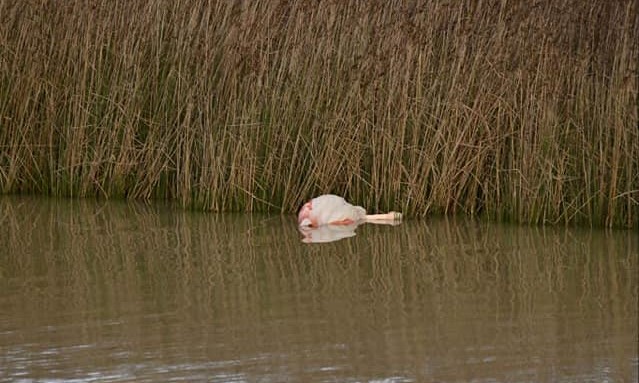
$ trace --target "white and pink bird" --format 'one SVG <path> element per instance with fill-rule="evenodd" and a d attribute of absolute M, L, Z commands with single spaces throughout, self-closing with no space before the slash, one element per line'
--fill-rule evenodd
<path fill-rule="evenodd" d="M 376 214 L 368 215 L 363 207 L 350 204 L 344 198 L 330 194 L 319 196 L 304 204 L 300 210 L 298 216 L 298 224 L 302 227 L 318 227 L 326 225 L 356 225 L 364 222 L 393 224 L 398 222 L 402 219 L 402 214 L 397 212 L 391 212 L 384 214 Z"/>

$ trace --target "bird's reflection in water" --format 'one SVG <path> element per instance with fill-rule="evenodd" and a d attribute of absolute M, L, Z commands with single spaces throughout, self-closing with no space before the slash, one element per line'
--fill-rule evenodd
<path fill-rule="evenodd" d="M 356 235 L 355 231 L 358 225 L 354 223 L 355 224 L 343 225 L 323 225 L 318 227 L 300 226 L 299 230 L 303 237 L 302 241 L 305 243 L 324 243 L 336 241 L 354 236 Z"/>
<path fill-rule="evenodd" d="M 297 227 L 302 235 L 303 235 L 302 242 L 307 243 L 324 243 L 336 241 L 355 236 L 357 227 L 362 224 L 353 223 L 353 224 L 344 225 L 342 224 L 338 225 L 334 224 L 322 225 L 318 227 L 302 226 Z M 378 222 L 367 222 L 370 224 L 396 226 L 402 223 L 400 221 L 382 221 Z"/>

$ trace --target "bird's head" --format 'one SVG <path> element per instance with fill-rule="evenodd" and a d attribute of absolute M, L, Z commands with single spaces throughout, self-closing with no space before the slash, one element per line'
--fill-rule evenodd
<path fill-rule="evenodd" d="M 313 220 L 311 216 L 312 209 L 312 205 L 311 202 L 308 202 L 303 205 L 298 214 L 298 222 L 299 226 L 316 226 L 316 224 Z"/>

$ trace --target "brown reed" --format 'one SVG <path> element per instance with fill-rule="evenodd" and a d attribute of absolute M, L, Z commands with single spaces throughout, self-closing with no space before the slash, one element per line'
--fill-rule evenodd
<path fill-rule="evenodd" d="M 160 0 L 145 2 L 93 0 L 47 1 L 0 2 L 0 192 L 7 193 L 39 192 L 53 195 L 177 199 L 185 206 L 216 211 L 295 211 L 306 198 L 325 192 L 341 194 L 371 210 L 400 210 L 409 216 L 443 213 L 479 214 L 495 219 L 534 223 L 582 223 L 599 226 L 634 227 L 639 221 L 639 143 L 637 90 L 639 26 L 636 1 L 447 2 L 443 1 L 248 1 Z"/>

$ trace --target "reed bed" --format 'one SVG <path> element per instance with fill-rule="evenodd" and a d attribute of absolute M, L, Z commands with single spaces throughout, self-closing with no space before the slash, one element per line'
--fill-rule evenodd
<path fill-rule="evenodd" d="M 400 210 L 409 216 L 467 213 L 502 220 L 531 223 L 577 223 L 613 227 L 634 227 L 639 223 L 639 141 L 637 92 L 639 27 L 637 1 L 580 0 L 527 2 L 473 1 L 245 1 L 161 0 L 142 2 L 97 0 L 39 1 L 0 1 L 0 191 L 4 193 L 41 193 L 64 196 L 179 200 L 184 206 L 215 211 L 295 211 L 306 198 L 325 192 L 341 194 L 371 210 Z"/>

